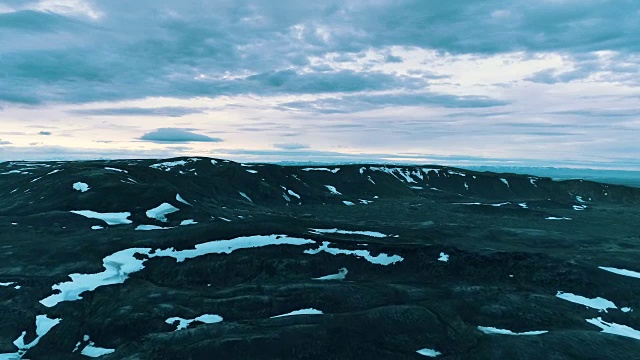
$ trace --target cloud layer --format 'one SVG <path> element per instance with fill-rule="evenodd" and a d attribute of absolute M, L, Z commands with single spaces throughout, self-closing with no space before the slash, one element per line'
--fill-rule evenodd
<path fill-rule="evenodd" d="M 3 144 L 24 147 L 24 154 L 60 147 L 97 148 L 113 154 L 122 152 L 161 153 L 167 143 L 187 143 L 186 148 L 171 148 L 177 154 L 183 151 L 206 155 L 220 139 L 204 134 L 222 134 L 232 157 L 238 150 L 271 157 L 263 151 L 279 151 L 282 158 L 300 152 L 341 155 L 411 153 L 434 156 L 456 156 L 476 159 L 561 160 L 568 164 L 614 161 L 622 165 L 640 151 L 640 143 L 631 135 L 640 131 L 640 26 L 640 2 L 632 0 L 513 0 L 457 0 L 453 1 L 387 0 L 270 1 L 266 0 L 168 0 L 159 2 L 150 0 L 4 0 L 0 6 L 0 104 Z M 56 129 L 34 141 L 34 127 Z"/>

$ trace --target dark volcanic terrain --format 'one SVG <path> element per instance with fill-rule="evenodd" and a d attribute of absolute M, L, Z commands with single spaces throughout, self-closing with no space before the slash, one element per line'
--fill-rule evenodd
<path fill-rule="evenodd" d="M 12 162 L 0 164 L 0 359 L 131 359 L 543 359 L 640 359 L 640 189 L 578 180 L 560 181 L 524 175 L 487 173 L 436 166 L 348 165 L 315 167 L 244 164 L 205 158 L 178 158 L 165 160 L 128 160 L 42 163 Z"/>

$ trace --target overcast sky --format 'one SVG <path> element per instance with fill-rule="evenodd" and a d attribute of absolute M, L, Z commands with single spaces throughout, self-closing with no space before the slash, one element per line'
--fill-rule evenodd
<path fill-rule="evenodd" d="M 640 0 L 567 0 L 341 0 L 337 1 L 149 0 L 0 0 L 0 160 L 109 158 L 202 155 L 245 161 L 392 161 L 482 165 L 489 164 L 640 169 Z"/>

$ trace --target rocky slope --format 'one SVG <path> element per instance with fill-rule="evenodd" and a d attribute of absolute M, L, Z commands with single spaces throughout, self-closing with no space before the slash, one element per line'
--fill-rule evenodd
<path fill-rule="evenodd" d="M 640 189 L 578 180 L 560 181 L 524 175 L 487 173 L 435 166 L 348 165 L 316 167 L 243 164 L 209 158 L 178 158 L 174 159 L 28 163 L 11 162 L 0 165 L 0 359 L 80 359 L 89 356 L 104 359 L 424 359 L 640 359 L 640 233 L 637 228 L 640 211 Z"/>

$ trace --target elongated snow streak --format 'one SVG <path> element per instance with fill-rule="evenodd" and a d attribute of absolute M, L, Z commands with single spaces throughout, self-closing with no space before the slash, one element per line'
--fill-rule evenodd
<path fill-rule="evenodd" d="M 322 315 L 323 313 L 322 311 L 312 308 L 308 308 L 306 309 L 296 310 L 285 314 L 273 316 L 270 318 L 275 318 L 291 316 L 304 315 Z"/>
<path fill-rule="evenodd" d="M 617 309 L 616 305 L 612 302 L 606 299 L 600 297 L 594 298 L 588 298 L 570 293 L 565 293 L 559 290 L 556 295 L 558 298 L 582 305 L 602 311 L 607 312 L 608 308 Z"/>
<path fill-rule="evenodd" d="M 610 267 L 605 267 L 599 266 L 600 269 L 613 273 L 624 276 L 626 276 L 640 279 L 640 272 L 638 272 L 630 270 L 616 268 Z"/>
<path fill-rule="evenodd" d="M 421 355 L 429 357 L 436 357 L 440 355 L 441 355 L 441 353 L 433 349 L 425 348 L 421 349 L 416 351 L 416 352 Z"/>
<path fill-rule="evenodd" d="M 305 245 L 314 243 L 313 240 L 289 237 L 285 235 L 257 235 L 224 240 L 212 241 L 196 245 L 194 249 L 176 250 L 172 248 L 154 250 L 150 248 L 132 248 L 119 251 L 105 257 L 103 261 L 104 271 L 92 274 L 70 274 L 70 281 L 53 285 L 51 289 L 60 291 L 41 300 L 40 303 L 47 307 L 52 307 L 64 301 L 73 301 L 82 299 L 81 294 L 87 291 L 92 291 L 102 286 L 117 284 L 121 284 L 128 278 L 130 274 L 138 272 L 144 269 L 145 258 L 136 255 L 145 255 L 149 258 L 158 257 L 171 257 L 177 260 L 178 262 L 208 254 L 229 254 L 236 250 L 263 247 L 273 245 Z"/>
<path fill-rule="evenodd" d="M 361 235 L 379 238 L 389 237 L 391 235 L 387 235 L 379 232 L 371 231 L 357 231 L 341 230 L 336 228 L 330 229 L 320 229 L 310 228 L 313 232 L 322 233 L 329 233 L 348 234 Z"/>
<path fill-rule="evenodd" d="M 503 329 L 499 329 L 494 327 L 488 327 L 478 326 L 477 329 L 486 334 L 494 335 L 501 335 L 524 336 L 528 336 L 539 335 L 547 333 L 549 331 L 536 331 L 518 332 L 514 332 L 510 330 Z"/>
<path fill-rule="evenodd" d="M 615 323 L 611 323 L 604 321 L 599 317 L 597 318 L 587 319 L 586 321 L 601 328 L 603 333 L 605 333 L 627 337 L 640 340 L 640 331 L 639 331 L 628 326 Z"/>
<path fill-rule="evenodd" d="M 389 255 L 385 253 L 382 253 L 376 256 L 372 256 L 368 250 L 347 250 L 336 248 L 329 248 L 330 242 L 325 242 L 317 249 L 309 249 L 304 251 L 304 253 L 309 254 L 317 254 L 321 252 L 326 252 L 333 255 L 352 255 L 357 257 L 362 258 L 374 264 L 387 266 L 404 260 L 404 258 L 398 255 Z"/>

